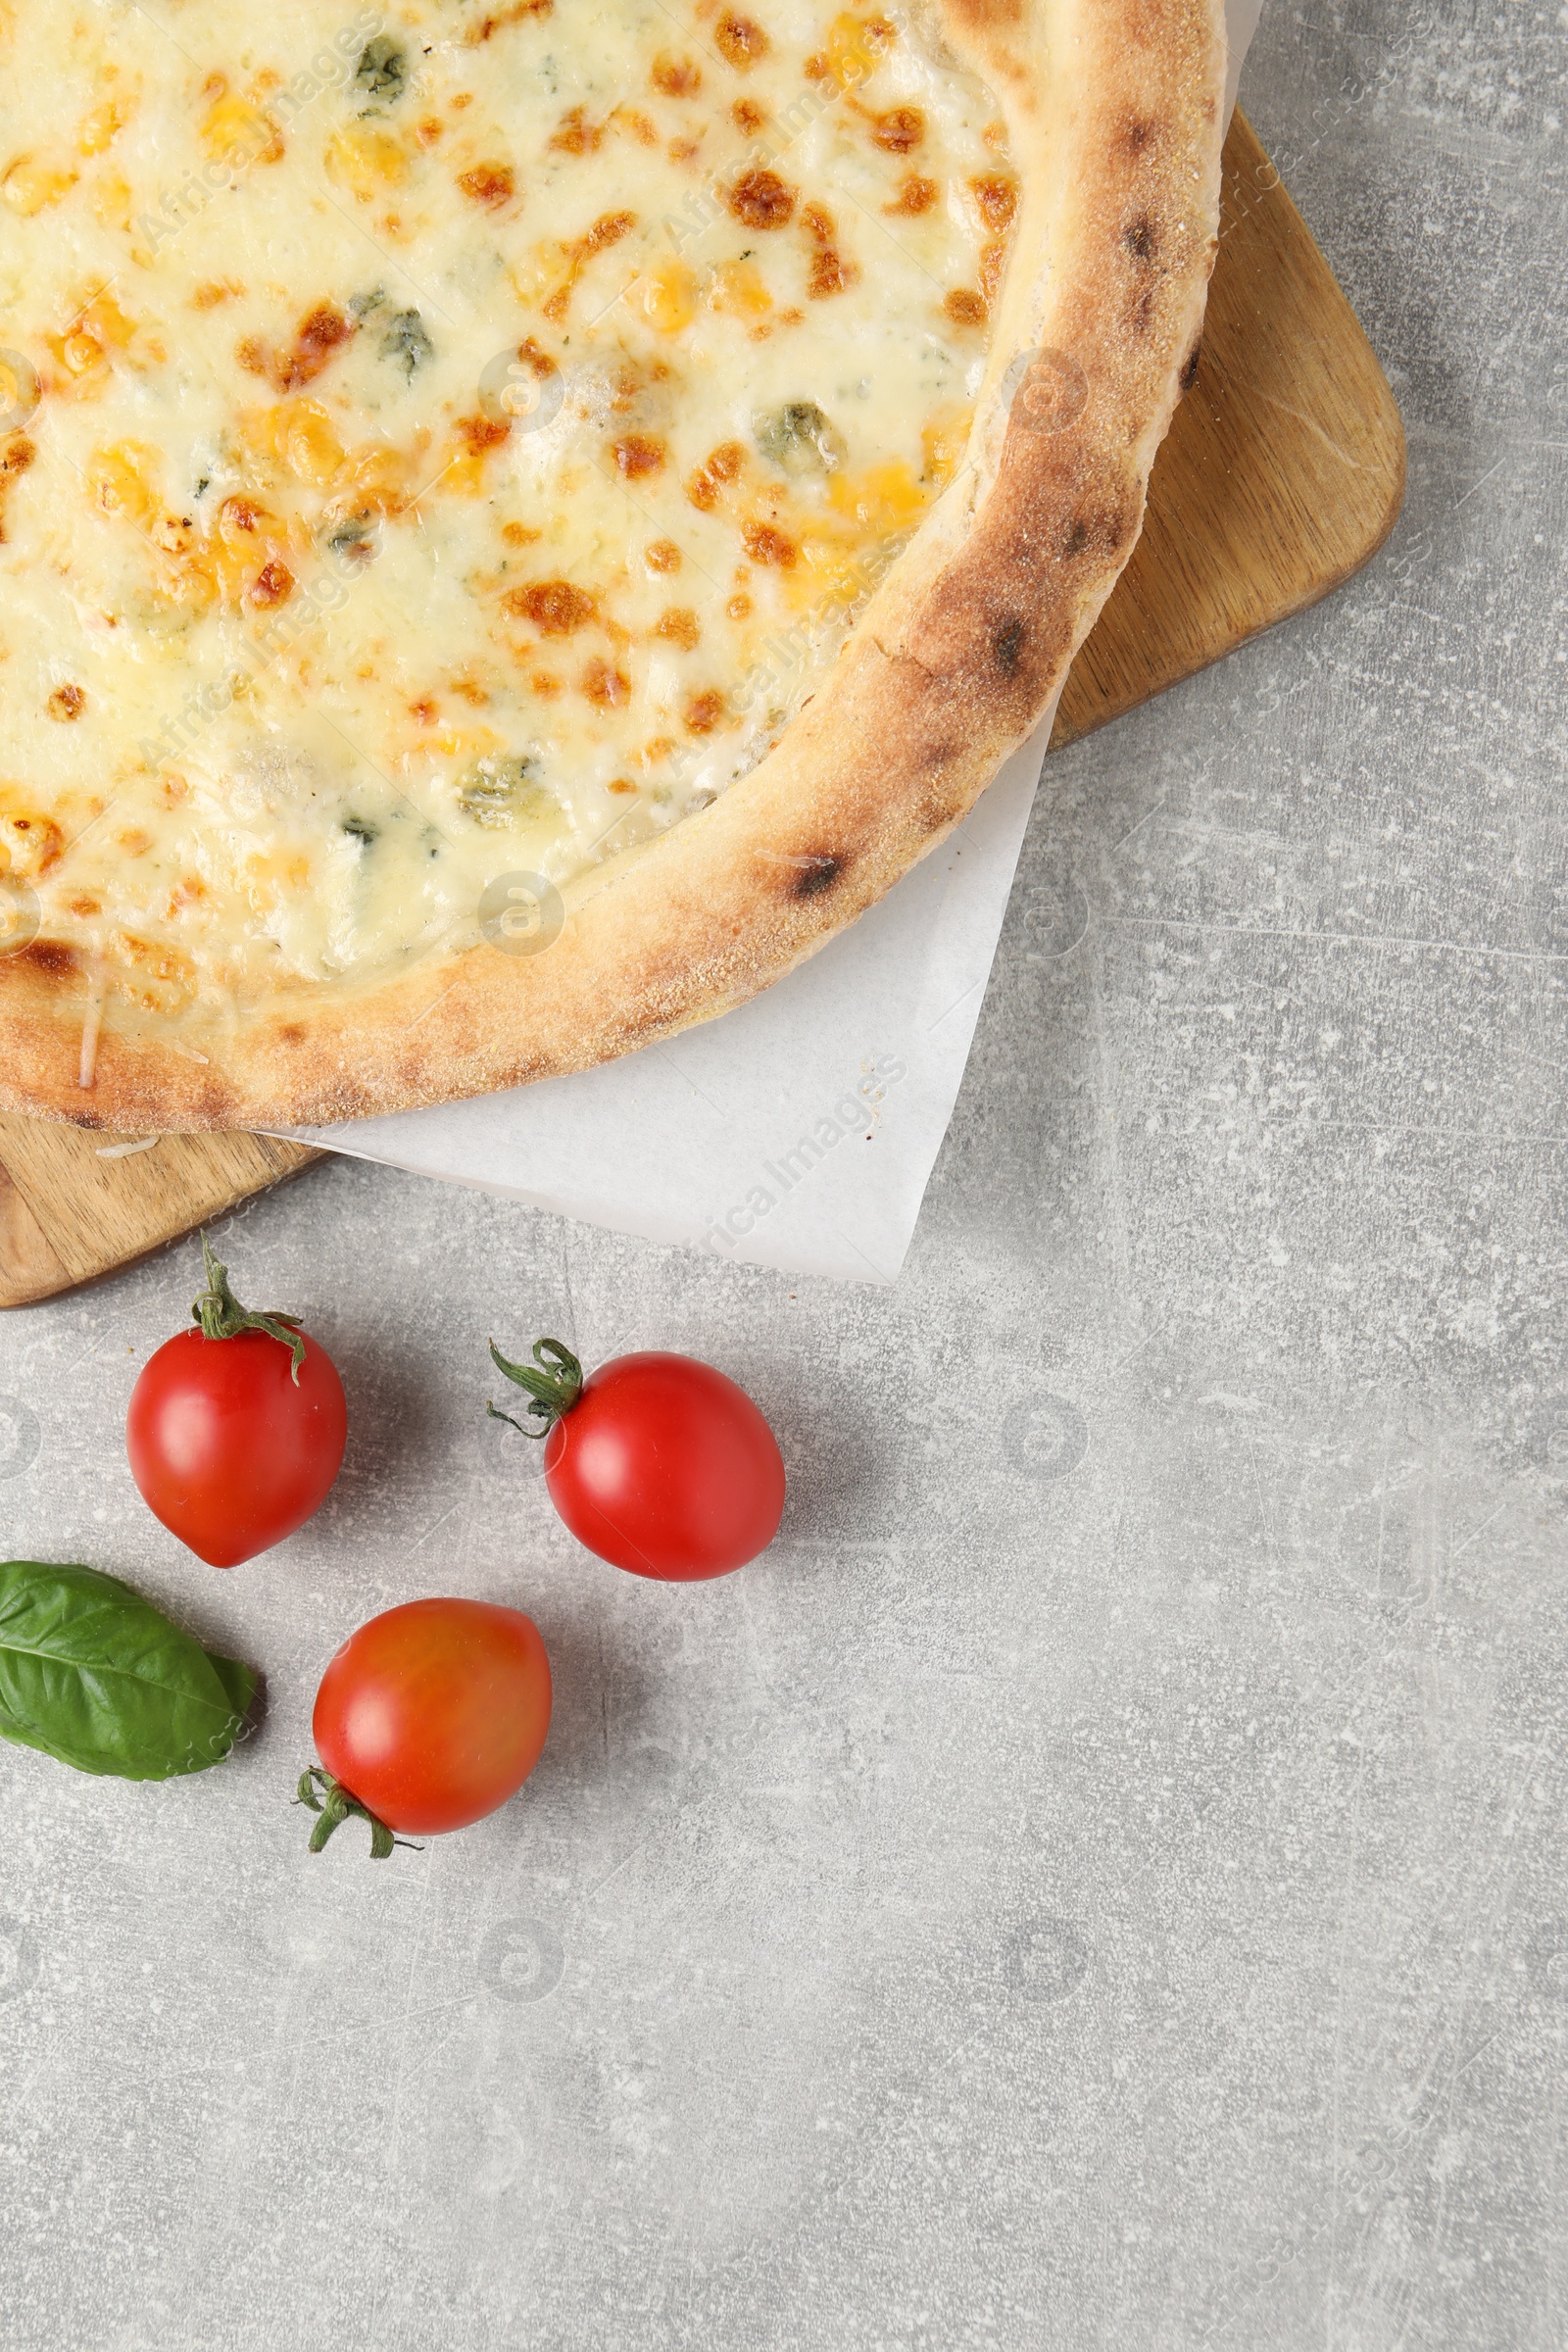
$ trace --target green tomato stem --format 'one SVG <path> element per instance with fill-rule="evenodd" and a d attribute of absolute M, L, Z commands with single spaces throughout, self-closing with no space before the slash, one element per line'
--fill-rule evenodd
<path fill-rule="evenodd" d="M 313 1830 L 308 1850 L 313 1854 L 320 1852 L 336 1830 L 350 1815 L 366 1819 L 371 1830 L 370 1858 L 389 1859 L 396 1844 L 422 1850 L 415 1841 L 395 1837 L 391 1829 L 321 1766 L 308 1767 L 299 1780 L 295 1802 L 303 1804 L 319 1816 Z M 319 1783 L 324 1794 L 318 1797 L 315 1783 Z"/>
<path fill-rule="evenodd" d="M 215 1258 L 204 1231 L 202 1237 L 207 1288 L 193 1302 L 192 1315 L 207 1340 L 225 1340 L 248 1330 L 259 1330 L 292 1349 L 291 1379 L 296 1387 L 307 1348 L 297 1327 L 301 1318 L 279 1311 L 258 1312 L 245 1308 L 233 1295 L 225 1266 Z"/>
<path fill-rule="evenodd" d="M 486 1405 L 489 1416 L 505 1421 L 527 1438 L 541 1439 L 576 1405 L 582 1390 L 583 1374 L 580 1362 L 560 1341 L 543 1337 L 533 1345 L 533 1365 L 515 1363 L 503 1356 L 491 1339 L 488 1351 L 497 1368 L 529 1396 L 528 1415 L 543 1425 L 531 1429 L 491 1403 Z"/>

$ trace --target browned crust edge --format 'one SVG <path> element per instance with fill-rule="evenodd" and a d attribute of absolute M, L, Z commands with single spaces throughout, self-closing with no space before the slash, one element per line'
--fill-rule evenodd
<path fill-rule="evenodd" d="M 0 961 L 0 1104 L 119 1131 L 324 1123 L 426 1104 L 592 1066 L 722 1012 L 783 975 L 858 916 L 954 826 L 1050 705 L 1137 540 L 1152 462 L 1195 355 L 1216 244 L 1225 43 L 1220 0 L 940 0 L 949 38 L 986 74 L 1006 110 L 1025 197 L 968 469 L 944 497 L 859 619 L 832 675 L 760 765 L 713 806 L 587 884 L 548 953 L 514 957 L 481 945 L 364 989 L 280 998 L 195 1048 L 103 1027 L 90 1090 L 78 1085 L 86 983 L 35 950 Z"/>

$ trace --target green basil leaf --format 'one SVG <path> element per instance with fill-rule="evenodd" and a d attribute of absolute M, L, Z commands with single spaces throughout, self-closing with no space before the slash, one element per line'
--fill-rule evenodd
<path fill-rule="evenodd" d="M 235 1714 L 242 1720 L 248 1713 L 256 1692 L 258 1678 L 256 1671 L 241 1663 L 208 1650 L 206 1656 L 227 1697 Z"/>
<path fill-rule="evenodd" d="M 255 1674 L 232 1660 L 211 1658 L 198 1642 L 119 1579 L 82 1566 L 17 1561 L 0 1564 L 0 1734 L 85 1772 L 142 1780 L 164 1779 L 206 1769 L 229 1754 L 255 1689 Z"/>

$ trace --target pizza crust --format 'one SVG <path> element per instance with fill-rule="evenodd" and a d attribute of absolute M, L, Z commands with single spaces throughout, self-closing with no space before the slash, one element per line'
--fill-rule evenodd
<path fill-rule="evenodd" d="M 333 1122 L 450 1100 L 592 1066 L 726 1011 L 789 971 L 854 920 L 951 830 L 1051 704 L 1137 541 L 1152 459 L 1195 366 L 1217 226 L 1225 39 L 1219 0 L 940 0 L 949 41 L 988 81 L 1006 115 L 1023 202 L 967 464 L 857 621 L 834 668 L 771 752 L 710 807 L 568 889 L 562 930 L 543 953 L 516 955 L 483 944 L 359 988 L 299 990 L 257 1008 L 230 1028 L 131 1034 L 102 1024 L 72 951 L 40 940 L 0 961 L 0 1102 L 91 1127 L 171 1130 Z"/>

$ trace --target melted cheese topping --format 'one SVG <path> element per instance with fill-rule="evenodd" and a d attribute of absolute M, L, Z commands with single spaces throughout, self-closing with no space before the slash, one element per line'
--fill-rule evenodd
<path fill-rule="evenodd" d="M 544 0 L 410 0 L 390 11 L 240 0 L 0 1 L 0 873 L 33 893 L 44 938 L 72 945 L 108 999 L 152 1014 L 220 1013 L 276 987 L 371 975 L 417 952 L 475 940 L 507 876 L 571 880 L 710 801 L 763 756 L 836 652 L 858 606 L 961 460 L 1014 198 L 995 103 L 916 21 L 786 0 L 702 1 L 686 19 L 652 0 L 596 10 Z"/>

